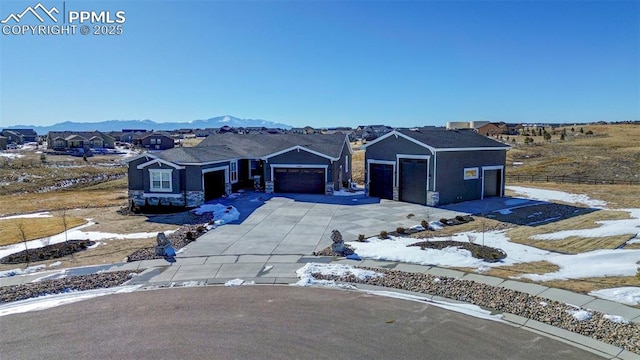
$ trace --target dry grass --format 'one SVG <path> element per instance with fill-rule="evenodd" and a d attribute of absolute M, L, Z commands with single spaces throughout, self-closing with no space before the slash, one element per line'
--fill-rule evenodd
<path fill-rule="evenodd" d="M 26 240 L 30 240 L 47 237 L 61 233 L 65 230 L 62 217 L 51 217 L 49 218 L 26 218 L 8 219 L 0 220 L 0 246 L 15 244 L 23 241 L 22 235 L 19 228 L 21 225 L 25 235 Z M 68 229 L 81 225 L 87 222 L 81 218 L 66 216 L 67 228 Z"/>
<path fill-rule="evenodd" d="M 493 276 L 505 279 L 510 279 L 510 278 L 525 274 L 542 274 L 555 272 L 560 269 L 558 265 L 545 261 L 534 261 L 536 262 L 520 263 L 509 266 L 492 267 L 488 272 L 482 273 L 485 275 Z M 457 268 L 458 270 L 468 272 L 474 272 L 476 268 Z M 528 281 L 528 279 L 518 279 L 524 281 Z"/>
<path fill-rule="evenodd" d="M 38 194 L 32 194 L 10 195 L 0 196 L 0 208 L 4 215 L 31 213 L 41 211 L 52 211 L 65 209 L 84 208 L 91 208 L 111 206 L 127 206 L 127 195 L 126 190 L 121 191 L 105 190 L 61 190 L 53 192 Z"/>
<path fill-rule="evenodd" d="M 510 183 L 506 185 L 512 185 L 545 189 L 562 191 L 577 194 L 588 194 L 591 198 L 606 201 L 608 208 L 640 208 L 640 186 L 634 185 L 591 185 L 579 184 L 557 183 L 543 183 L 537 182 L 535 183 L 524 182 L 520 183 Z M 505 193 L 506 196 L 515 196 L 514 192 L 507 189 Z"/>
<path fill-rule="evenodd" d="M 364 150 L 355 150 L 354 146 L 354 152 L 352 156 L 352 181 L 357 183 L 360 185 L 364 185 L 365 160 L 365 154 Z"/>
<path fill-rule="evenodd" d="M 598 227 L 597 221 L 630 219 L 629 213 L 621 211 L 614 211 L 602 210 L 534 227 L 526 226 L 521 226 L 508 230 L 507 235 L 511 242 L 532 246 L 543 249 L 567 253 L 577 253 L 586 252 L 598 249 L 614 249 L 628 240 L 636 234 L 592 238 L 585 238 L 574 236 L 559 240 L 536 240 L 531 237 L 535 235 L 554 233 L 560 231 L 567 230 L 590 229 Z"/>
<path fill-rule="evenodd" d="M 185 138 L 187 139 L 182 139 L 181 142 L 183 147 L 193 147 L 197 145 L 205 139 L 203 138 Z"/>
<path fill-rule="evenodd" d="M 169 224 L 155 216 L 146 216 L 142 215 L 128 216 L 119 215 L 116 211 L 119 207 L 109 207 L 105 208 L 74 209 L 66 211 L 68 219 L 80 219 L 91 218 L 97 223 L 82 230 L 87 231 L 94 231 L 124 234 L 143 232 L 155 233 L 175 229 L 179 226 L 181 214 L 172 214 L 171 217 L 175 217 L 175 224 Z M 113 239 L 100 240 L 101 246 L 74 254 L 73 258 L 69 257 L 47 261 L 33 263 L 30 265 L 49 264 L 59 260 L 63 263 L 60 267 L 71 267 L 121 262 L 129 255 L 136 250 L 155 245 L 155 236 L 142 239 L 127 239 L 123 240 Z M 0 265 L 0 271 L 12 269 L 17 265 Z M 60 211 L 53 214 L 56 220 L 61 224 Z M 51 235 L 62 231 L 51 230 Z M 45 220 L 49 218 L 42 219 L 21 219 L 24 220 Z M 6 229 L 1 222 L 1 229 Z M 71 238 L 68 240 L 79 240 Z"/>
<path fill-rule="evenodd" d="M 507 174 L 551 175 L 586 176 L 590 178 L 625 180 L 640 180 L 640 146 L 637 142 L 640 132 L 640 126 L 634 125 L 591 125 L 583 127 L 584 132 L 593 131 L 593 136 L 580 133 L 580 126 L 574 126 L 574 132 L 570 126 L 564 128 L 567 133 L 566 140 L 560 141 L 560 133 L 563 128 L 556 129 L 557 135 L 552 137 L 551 141 L 545 141 L 539 136 L 534 136 L 534 145 L 518 145 L 507 153 L 507 164 L 522 161 L 523 165 L 508 167 Z M 524 136 L 512 136 L 509 140 L 516 139 L 517 143 L 524 143 Z"/>

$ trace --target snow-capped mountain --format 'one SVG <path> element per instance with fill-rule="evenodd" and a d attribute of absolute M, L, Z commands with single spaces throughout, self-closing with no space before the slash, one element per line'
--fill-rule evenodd
<path fill-rule="evenodd" d="M 124 129 L 165 130 L 171 130 L 187 128 L 199 129 L 208 128 L 218 128 L 223 126 L 238 127 L 260 127 L 290 129 L 293 126 L 270 121 L 258 119 L 241 119 L 228 115 L 205 119 L 195 120 L 187 122 L 168 122 L 158 123 L 151 120 L 110 120 L 99 122 L 74 122 L 68 121 L 48 126 L 20 125 L 9 126 L 5 128 L 29 128 L 33 129 L 39 134 L 45 134 L 51 131 L 63 131 L 67 130 L 80 131 L 92 131 L 96 130 L 105 132 L 110 131 L 120 131 Z"/>

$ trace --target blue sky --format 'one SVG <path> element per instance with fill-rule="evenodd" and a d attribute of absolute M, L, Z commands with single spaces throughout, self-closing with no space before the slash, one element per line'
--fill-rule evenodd
<path fill-rule="evenodd" d="M 243 118 L 258 118 L 299 126 L 309 125 L 320 127 L 382 123 L 394 126 L 444 125 L 447 121 L 485 120 L 515 122 L 583 122 L 640 119 L 640 2 L 524 1 L 445 2 L 423 1 L 319 1 L 305 2 L 283 1 L 222 2 L 204 1 L 129 1 L 123 2 L 65 1 L 65 10 L 126 11 L 123 35 L 0 35 L 0 127 L 19 124 L 45 125 L 65 121 L 93 122 L 114 119 L 149 119 L 160 122 L 193 120 L 228 114 Z M 37 1 L 1 1 L 0 18 L 36 5 Z M 62 8 L 62 1 L 42 1 L 45 6 Z"/>

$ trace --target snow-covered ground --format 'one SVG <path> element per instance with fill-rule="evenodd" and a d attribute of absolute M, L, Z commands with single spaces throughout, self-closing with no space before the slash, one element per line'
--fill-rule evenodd
<path fill-rule="evenodd" d="M 11 159 L 21 158 L 25 156 L 22 154 L 10 152 L 6 152 L 0 151 L 0 157 L 3 157 Z"/>
<path fill-rule="evenodd" d="M 531 199 L 546 201 L 560 201 L 566 203 L 583 204 L 595 208 L 603 208 L 608 204 L 604 201 L 591 199 L 588 195 L 582 194 L 572 194 L 560 191 L 514 186 L 506 186 L 505 188 L 512 191 L 521 196 Z"/>
<path fill-rule="evenodd" d="M 8 216 L 4 217 L 0 217 L 0 220 L 5 220 L 21 218 L 48 218 L 53 216 L 50 212 L 38 212 L 36 213 L 24 214 Z"/>
<path fill-rule="evenodd" d="M 600 298 L 618 302 L 629 305 L 640 305 L 640 287 L 620 287 L 618 288 L 604 289 L 590 292 L 589 295 L 595 296 Z"/>
<path fill-rule="evenodd" d="M 7 303 L 0 305 L 0 317 L 8 315 L 22 313 L 32 311 L 37 311 L 85 300 L 101 296 L 122 293 L 132 292 L 139 289 L 142 285 L 135 285 L 133 286 L 123 286 L 101 289 L 56 294 Z"/>
<path fill-rule="evenodd" d="M 406 247 L 420 240 L 391 236 L 389 240 L 382 240 L 376 237 L 369 238 L 366 242 L 352 242 L 348 243 L 361 258 L 450 267 L 473 267 L 478 272 L 484 272 L 492 267 L 539 261 L 546 261 L 560 266 L 558 271 L 544 274 L 524 274 L 518 277 L 539 281 L 562 280 L 611 276 L 633 276 L 637 273 L 640 260 L 640 249 L 597 250 L 573 255 L 561 254 L 510 242 L 505 231 L 491 231 L 483 233 L 471 232 L 460 233 L 450 237 L 437 237 L 429 240 L 440 241 L 450 240 L 468 242 L 470 237 L 475 239 L 475 243 L 502 249 L 508 254 L 507 258 L 498 263 L 488 263 L 473 257 L 469 251 L 453 247 L 449 247 L 441 250 L 429 249 L 422 250 L 418 247 Z M 640 232 L 640 209 L 621 209 L 630 213 L 631 219 L 599 221 L 597 228 L 585 230 L 565 230 L 549 234 L 537 235 L 533 238 L 550 241 L 575 236 L 598 239 L 597 237 L 628 234 L 632 237 Z M 519 187 L 507 187 L 527 197 L 543 201 L 562 201 L 568 203 L 579 203 L 594 207 L 605 207 L 607 202 L 592 199 L 585 195 L 579 195 L 556 191 Z M 637 300 L 626 301 L 640 301 L 640 288 L 633 287 L 592 293 L 592 295 L 617 301 L 617 297 L 610 294 L 625 294 L 626 298 L 637 296 Z M 518 205 L 519 199 L 510 199 L 509 207 Z M 639 242 L 637 235 L 629 243 Z"/>

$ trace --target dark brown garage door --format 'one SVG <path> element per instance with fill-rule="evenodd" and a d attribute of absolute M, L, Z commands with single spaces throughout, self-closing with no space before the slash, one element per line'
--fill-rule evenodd
<path fill-rule="evenodd" d="M 369 171 L 369 196 L 387 199 L 393 199 L 393 166 L 384 164 L 370 164 Z"/>
<path fill-rule="evenodd" d="M 427 172 L 427 161 L 423 159 L 400 159 L 400 201 L 426 205 Z"/>
<path fill-rule="evenodd" d="M 484 170 L 483 173 L 484 181 L 484 186 L 483 198 L 500 196 L 501 190 L 501 170 Z"/>
<path fill-rule="evenodd" d="M 214 171 L 203 174 L 204 180 L 204 191 L 205 201 L 213 199 L 218 198 L 225 194 L 225 173 L 224 169 L 219 171 Z"/>
<path fill-rule="evenodd" d="M 324 194 L 325 190 L 325 178 L 326 180 L 325 170 L 321 168 L 276 168 L 274 171 L 274 191 L 280 193 L 309 193 Z"/>

